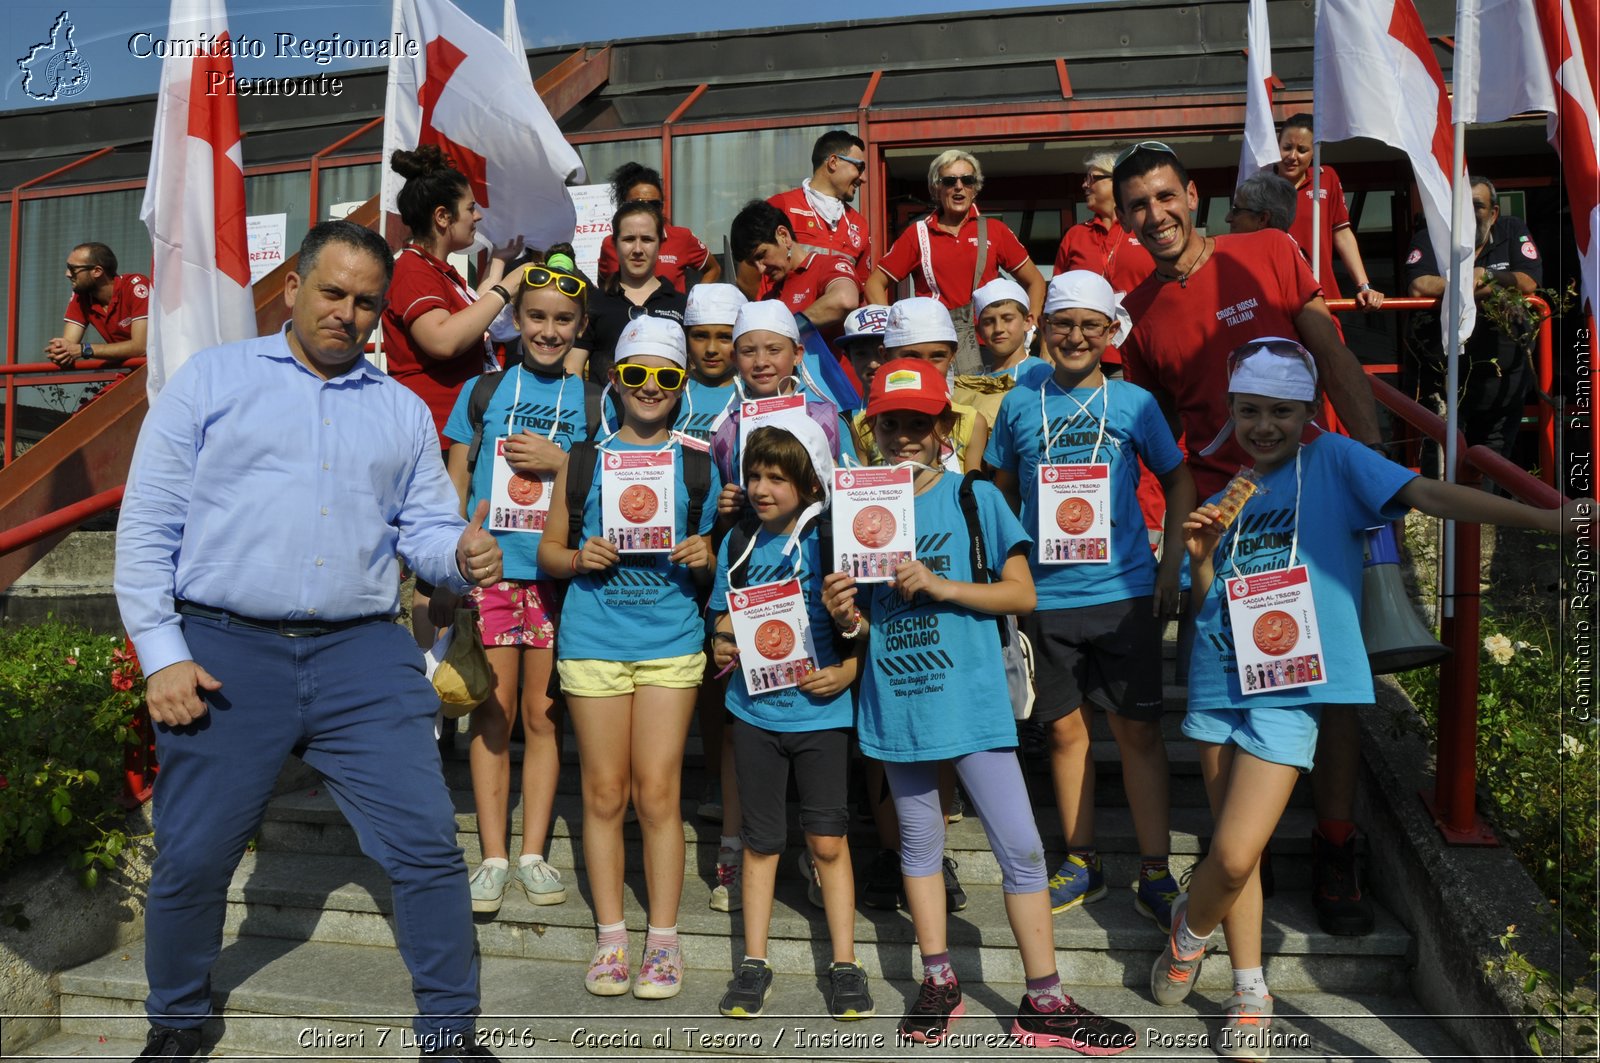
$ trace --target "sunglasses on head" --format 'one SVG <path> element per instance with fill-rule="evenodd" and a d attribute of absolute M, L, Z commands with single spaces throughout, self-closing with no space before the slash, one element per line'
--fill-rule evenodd
<path fill-rule="evenodd" d="M 652 378 L 661 390 L 670 392 L 682 389 L 687 376 L 685 369 L 674 366 L 653 367 L 632 363 L 622 363 L 614 367 L 619 383 L 631 389 L 643 388 Z"/>
<path fill-rule="evenodd" d="M 1119 167 L 1136 152 L 1143 150 L 1149 150 L 1164 153 L 1176 158 L 1177 154 L 1174 149 L 1162 142 L 1150 140 L 1136 143 L 1119 153 L 1115 160 L 1114 167 Z"/>
<path fill-rule="evenodd" d="M 1239 346 L 1230 353 L 1227 360 L 1227 374 L 1231 378 L 1240 365 L 1249 358 L 1263 351 L 1279 357 L 1299 359 L 1307 366 L 1314 381 L 1319 378 L 1314 360 L 1306 348 L 1296 341 L 1274 337 L 1264 337 Z"/>
<path fill-rule="evenodd" d="M 978 179 L 975 174 L 970 174 L 958 175 L 943 175 L 938 178 L 938 182 L 943 188 L 950 189 L 955 187 L 959 184 L 969 188 L 975 187 L 978 183 Z"/>
<path fill-rule="evenodd" d="M 553 283 L 561 294 L 576 299 L 581 296 L 587 286 L 585 280 L 579 277 L 538 265 L 529 265 L 524 267 L 522 273 L 523 283 L 529 288 L 543 288 Z"/>

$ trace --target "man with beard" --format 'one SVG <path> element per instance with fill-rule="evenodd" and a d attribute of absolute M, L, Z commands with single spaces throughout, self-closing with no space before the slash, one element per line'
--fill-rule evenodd
<path fill-rule="evenodd" d="M 73 294 L 65 312 L 62 336 L 50 339 L 43 352 L 58 366 L 71 367 L 82 357 L 118 361 L 145 355 L 148 303 L 152 282 L 140 274 L 119 274 L 115 253 L 104 243 L 88 242 L 74 247 L 68 256 L 66 270 Z M 106 342 L 97 345 L 82 341 L 90 323 Z"/>
<path fill-rule="evenodd" d="M 812 150 L 813 174 L 798 187 L 772 196 L 766 201 L 786 214 L 793 226 L 793 233 L 803 255 L 815 253 L 844 258 L 851 263 L 859 287 L 872 271 L 871 242 L 866 220 L 851 204 L 866 178 L 865 144 L 859 137 L 845 130 L 832 130 L 818 138 Z M 761 273 L 741 260 L 738 273 L 740 286 L 748 297 L 757 299 Z"/>
<path fill-rule="evenodd" d="M 1513 450 L 1527 394 L 1534 382 L 1527 355 L 1536 332 L 1530 326 L 1508 332 L 1482 315 L 1483 305 L 1505 288 L 1525 295 L 1533 293 L 1542 281 L 1542 259 L 1525 223 L 1520 218 L 1500 215 L 1494 184 L 1484 177 L 1471 178 L 1471 192 L 1476 225 L 1474 294 L 1480 309 L 1478 324 L 1462 350 L 1460 423 L 1469 445 L 1483 444 L 1509 458 Z M 1407 258 L 1408 293 L 1415 297 L 1444 297 L 1449 281 L 1441 274 L 1426 229 L 1418 229 Z M 1419 366 L 1419 395 L 1442 396 L 1445 379 L 1437 319 L 1420 326 L 1419 347 L 1433 355 Z M 1429 447 L 1424 472 L 1433 476 L 1437 467 L 1437 450 Z"/>
<path fill-rule="evenodd" d="M 1136 235 L 1154 260 L 1154 272 L 1123 302 L 1134 324 L 1122 348 L 1125 378 L 1150 390 L 1181 435 L 1201 500 L 1221 492 L 1235 472 L 1252 461 L 1232 438 L 1228 407 L 1229 353 L 1262 336 L 1297 340 L 1312 354 L 1322 386 L 1352 439 L 1375 447 L 1381 444 L 1370 386 L 1356 357 L 1343 345 L 1317 283 L 1293 238 L 1277 229 L 1212 237 L 1202 234 L 1193 223 L 1199 193 L 1174 151 L 1165 144 L 1146 140 L 1121 154 L 1113 170 L 1113 186 L 1122 226 Z M 1354 795 L 1359 766 L 1359 728 L 1354 709 L 1330 705 L 1323 710 L 1312 785 L 1319 826 L 1313 831 L 1313 901 L 1323 930 L 1334 935 L 1363 935 L 1373 928 L 1372 906 L 1360 888 L 1355 861 Z M 1188 661 L 1180 645 L 1180 667 Z"/>

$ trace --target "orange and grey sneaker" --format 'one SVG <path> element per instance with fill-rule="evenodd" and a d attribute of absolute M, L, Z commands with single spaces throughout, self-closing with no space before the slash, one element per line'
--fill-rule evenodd
<path fill-rule="evenodd" d="M 1183 894 L 1173 906 L 1171 930 L 1166 947 L 1156 960 L 1151 973 L 1151 992 L 1153 1000 L 1160 1006 L 1169 1007 L 1181 1003 L 1191 991 L 1198 977 L 1206 951 L 1204 946 L 1192 954 L 1183 954 L 1178 951 L 1176 940 L 1177 929 L 1182 925 L 1188 902 L 1188 894 Z"/>
<path fill-rule="evenodd" d="M 1243 989 L 1234 993 L 1225 1007 L 1225 1019 L 1217 1046 L 1217 1054 L 1223 1059 L 1258 1061 L 1267 1060 L 1270 1056 L 1270 1032 L 1273 1016 L 1273 998 L 1268 994 Z"/>

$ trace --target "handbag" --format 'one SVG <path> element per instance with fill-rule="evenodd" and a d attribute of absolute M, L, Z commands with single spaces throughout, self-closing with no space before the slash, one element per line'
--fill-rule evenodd
<path fill-rule="evenodd" d="M 442 712 L 446 718 L 455 719 L 466 715 L 488 698 L 493 686 L 493 674 L 480 638 L 476 637 L 478 629 L 476 611 L 471 608 L 457 608 L 449 632 L 449 643 L 432 676 L 433 687 L 440 698 Z"/>

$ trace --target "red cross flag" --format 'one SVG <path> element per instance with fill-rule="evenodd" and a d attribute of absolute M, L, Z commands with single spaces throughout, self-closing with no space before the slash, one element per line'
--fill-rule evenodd
<path fill-rule="evenodd" d="M 391 58 L 385 111 L 383 209 L 393 214 L 403 180 L 386 164 L 393 152 L 435 143 L 467 178 L 483 217 L 477 232 L 494 247 L 504 246 L 520 235 L 530 246 L 542 248 L 572 238 L 577 216 L 565 184 L 583 178 L 583 166 L 575 150 L 566 141 L 530 81 L 525 55 L 514 56 L 500 39 L 447 0 L 396 0 L 392 27 L 401 40 L 417 42 L 416 55 Z"/>
<path fill-rule="evenodd" d="M 1495 122 L 1523 112 L 1548 112 L 1548 138 L 1561 157 L 1583 276 L 1584 293 L 1592 308 L 1600 308 L 1600 137 L 1596 106 L 1597 87 L 1596 42 L 1600 19 L 1595 0 L 1464 0 L 1458 10 L 1455 69 L 1455 118 L 1459 123 Z"/>
<path fill-rule="evenodd" d="M 1440 270 L 1448 278 L 1451 264 L 1460 261 L 1463 291 L 1458 329 L 1462 342 L 1471 334 L 1477 314 L 1472 289 L 1475 232 L 1469 196 L 1462 195 L 1462 216 L 1454 228 L 1451 223 L 1454 136 L 1449 97 L 1430 40 L 1411 0 L 1322 0 L 1315 30 L 1314 85 L 1316 140 L 1324 143 L 1365 136 L 1400 149 L 1408 156 L 1421 197 L 1426 227 Z M 1445 350 L 1453 349 L 1446 323 Z"/>
<path fill-rule="evenodd" d="M 1273 81 L 1270 35 L 1265 0 L 1250 0 L 1247 36 L 1246 120 L 1236 187 L 1249 178 L 1278 162 L 1280 158 L 1272 113 L 1271 93 Z"/>
<path fill-rule="evenodd" d="M 147 183 L 140 214 L 153 242 L 153 296 L 150 307 L 147 351 L 149 396 L 153 400 L 174 372 L 197 350 L 257 335 L 247 247 L 245 197 L 237 100 L 230 90 L 233 73 L 224 0 L 172 0 L 168 36 L 172 40 L 210 39 L 211 49 L 196 56 L 169 56 L 163 63 Z"/>

